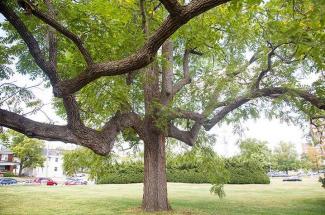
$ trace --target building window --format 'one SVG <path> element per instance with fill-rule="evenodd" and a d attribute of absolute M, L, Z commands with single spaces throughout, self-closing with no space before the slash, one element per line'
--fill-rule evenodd
<path fill-rule="evenodd" d="M 55 162 L 58 162 L 58 158 L 55 158 Z"/>
<path fill-rule="evenodd" d="M 51 161 L 51 157 L 48 157 L 48 161 L 50 162 Z"/>
<path fill-rule="evenodd" d="M 1 161 L 8 161 L 8 155 L 7 154 L 3 154 L 2 156 L 1 154 Z"/>
<path fill-rule="evenodd" d="M 58 168 L 56 167 L 54 167 L 54 171 L 57 172 Z"/>

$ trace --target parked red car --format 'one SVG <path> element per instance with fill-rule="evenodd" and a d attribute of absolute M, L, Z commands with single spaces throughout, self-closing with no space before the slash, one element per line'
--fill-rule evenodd
<path fill-rule="evenodd" d="M 47 186 L 55 186 L 53 185 L 57 186 L 58 184 L 58 183 L 54 181 L 51 179 L 47 181 Z"/>
<path fill-rule="evenodd" d="M 58 184 L 58 183 L 54 181 L 50 178 L 44 177 L 38 177 L 34 179 L 33 182 L 35 184 L 45 184 L 49 186 L 59 185 Z"/>

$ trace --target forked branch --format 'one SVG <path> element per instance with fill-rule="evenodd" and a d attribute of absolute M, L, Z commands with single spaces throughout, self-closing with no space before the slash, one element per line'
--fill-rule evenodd
<path fill-rule="evenodd" d="M 11 24 L 17 31 L 26 44 L 28 48 L 30 53 L 34 59 L 36 63 L 43 71 L 48 77 L 53 87 L 55 87 L 58 82 L 59 79 L 54 67 L 49 64 L 41 50 L 39 45 L 38 43 L 32 34 L 27 28 L 20 18 L 19 17 L 10 7 L 6 5 L 4 1 L 0 1 L 0 11 L 4 16 Z"/>
<path fill-rule="evenodd" d="M 196 142 L 199 131 L 201 129 L 202 125 L 201 123 L 197 122 L 195 122 L 191 129 L 192 130 L 187 131 L 181 130 L 172 124 L 169 125 L 168 136 L 183 142 L 188 145 L 190 146 L 194 146 L 195 142 Z"/>
<path fill-rule="evenodd" d="M 41 11 L 34 5 L 29 1 L 27 0 L 19 0 L 19 4 L 26 10 L 31 13 L 35 16 L 42 20 L 42 21 L 55 29 L 69 39 L 76 45 L 80 52 L 83 56 L 85 60 L 88 65 L 92 65 L 93 61 L 90 54 L 86 48 L 84 46 L 81 39 L 76 35 L 70 31 L 49 15 Z"/>

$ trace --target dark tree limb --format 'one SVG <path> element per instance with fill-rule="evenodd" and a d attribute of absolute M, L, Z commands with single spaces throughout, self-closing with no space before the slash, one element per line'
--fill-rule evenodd
<path fill-rule="evenodd" d="M 177 109 L 171 111 L 169 116 L 171 121 L 172 120 L 178 118 L 185 119 L 189 119 L 195 121 L 200 121 L 204 119 L 206 117 L 203 114 L 195 112 L 183 110 L 179 108 L 175 108 Z"/>
<path fill-rule="evenodd" d="M 224 107 L 213 116 L 210 120 L 206 120 L 203 126 L 206 130 L 210 130 L 213 126 L 223 119 L 227 114 L 243 105 L 244 104 L 254 99 L 262 97 L 268 97 L 272 98 L 276 97 L 280 95 L 288 94 L 291 96 L 299 97 L 309 102 L 314 106 L 320 109 L 325 110 L 325 99 L 323 98 L 319 98 L 312 94 L 306 91 L 298 89 L 293 89 L 282 87 L 276 87 L 272 88 L 267 88 L 256 90 L 249 94 L 245 96 L 241 96 L 232 101 L 230 101 L 223 103 Z"/>
<path fill-rule="evenodd" d="M 66 95 L 72 94 L 78 91 L 90 82 L 103 76 L 111 76 L 124 74 L 143 68 L 152 62 L 158 50 L 165 41 L 176 31 L 194 17 L 199 15 L 212 8 L 230 1 L 231 0 L 203 0 L 199 1 L 193 1 L 185 7 L 184 5 L 182 12 L 176 17 L 168 16 L 162 24 L 156 31 L 147 41 L 142 48 L 130 56 L 121 60 L 90 65 L 86 70 L 76 77 L 56 84 L 53 81 L 54 94 L 58 97 L 62 97 Z M 5 3 L 1 2 L 1 8 L 0 12 L 8 19 L 21 35 L 24 40 L 27 44 L 38 65 L 48 74 L 49 69 L 45 66 L 46 64 L 39 57 L 41 53 L 37 44 L 35 48 L 35 40 L 20 20 L 17 24 L 16 20 L 19 20 L 18 16 L 5 5 Z M 86 50 L 83 50 L 82 44 L 78 38 L 61 25 L 55 20 L 42 13 L 35 7 L 26 0 L 21 0 L 20 5 L 25 8 L 48 24 L 73 41 L 85 56 L 87 56 Z"/>
<path fill-rule="evenodd" d="M 143 121 L 139 115 L 133 112 L 128 112 L 130 113 L 125 113 L 121 114 L 117 113 L 112 119 L 105 124 L 102 130 L 103 133 L 107 136 L 115 136 L 120 132 L 129 127 L 134 129 L 139 136 L 143 139 L 144 135 L 144 132 Z M 114 134 L 114 135 L 111 134 L 115 133 Z"/>
<path fill-rule="evenodd" d="M 48 77 L 53 87 L 55 87 L 59 80 L 59 78 L 56 72 L 54 67 L 46 61 L 45 57 L 40 48 L 38 43 L 32 34 L 27 28 L 25 25 L 16 13 L 2 1 L 0 1 L 0 13 L 2 13 L 6 19 L 10 22 L 17 31 L 26 44 L 28 48 L 30 53 L 34 59 L 36 63 L 43 71 Z"/>
<path fill-rule="evenodd" d="M 272 70 L 272 58 L 274 55 L 274 51 L 276 50 L 272 48 L 272 50 L 268 53 L 267 58 L 267 68 L 262 70 L 260 74 L 258 76 L 256 81 L 253 86 L 254 89 L 259 89 L 260 87 L 260 83 L 262 80 L 266 75 L 266 74 Z"/>
<path fill-rule="evenodd" d="M 180 3 L 176 0 L 160 0 L 160 1 L 164 6 L 168 12 L 169 12 L 171 16 L 177 16 L 182 13 L 183 7 L 183 6 L 179 4 Z"/>
<path fill-rule="evenodd" d="M 30 137 L 53 141 L 60 141 L 68 143 L 77 143 L 77 138 L 67 126 L 60 126 L 43 123 L 38 122 L 34 121 L 22 116 L 15 113 L 10 112 L 6 110 L 0 109 L 0 125 L 17 131 L 26 135 Z"/>
<path fill-rule="evenodd" d="M 146 39 L 149 37 L 149 28 L 148 23 L 147 16 L 145 8 L 145 0 L 140 0 L 139 3 L 140 11 L 141 15 L 142 29 L 143 34 Z M 139 72 L 139 70 L 133 70 L 135 71 L 130 71 L 127 75 L 126 79 L 126 83 L 129 85 L 133 83 L 133 80 Z"/>
<path fill-rule="evenodd" d="M 81 119 L 80 114 L 80 110 L 77 102 L 73 94 L 68 96 L 64 96 L 63 99 L 63 103 L 67 114 L 67 118 L 68 126 L 69 127 L 72 129 L 78 129 L 79 127 L 83 127 L 84 125 Z"/>
<path fill-rule="evenodd" d="M 209 120 L 206 121 L 203 126 L 206 130 L 210 130 L 213 127 L 220 121 L 229 113 L 237 108 L 251 100 L 250 98 L 246 97 L 240 97 L 230 103 L 221 110 Z"/>
<path fill-rule="evenodd" d="M 55 94 L 57 97 L 61 97 L 65 94 L 71 94 L 79 90 L 90 82 L 103 76 L 112 76 L 124 74 L 143 68 L 152 62 L 158 50 L 161 46 L 170 36 L 191 19 L 212 8 L 230 1 L 231 0 L 203 0 L 199 1 L 192 1 L 189 5 L 185 6 L 180 15 L 176 17 L 168 16 L 165 20 L 152 36 L 147 41 L 142 48 L 130 56 L 121 60 L 95 64 L 90 66 L 78 76 L 72 79 L 63 81 L 59 85 L 60 90 L 56 91 Z"/>
<path fill-rule="evenodd" d="M 49 13 L 49 15 L 42 12 L 28 0 L 19 0 L 20 4 L 23 8 L 29 12 L 30 12 L 35 16 L 40 19 L 45 23 L 52 27 L 72 41 L 77 47 L 88 65 L 92 65 L 93 61 L 90 54 L 86 48 L 84 46 L 80 38 L 76 35 L 70 31 L 53 18 Z"/>
<path fill-rule="evenodd" d="M 172 42 L 169 38 L 162 46 L 162 55 L 165 61 L 164 63 L 163 61 L 162 72 L 162 88 L 161 92 L 162 102 L 163 104 L 167 104 L 172 95 L 173 89 L 173 77 L 174 79 L 173 72 L 173 46 Z"/>
<path fill-rule="evenodd" d="M 114 144 L 115 139 L 119 132 L 129 127 L 133 128 L 140 136 L 144 134 L 142 120 L 137 114 L 133 113 L 118 114 L 109 120 L 105 125 L 101 131 L 99 131 L 83 126 L 75 127 L 72 129 L 68 126 L 61 126 L 37 122 L 12 112 L 6 110 L 0 109 L 0 125 L 14 130 L 24 134 L 29 137 L 52 141 L 59 141 L 81 145 L 89 148 L 98 154 L 105 155 L 109 154 Z"/>
<path fill-rule="evenodd" d="M 77 102 L 75 97 L 72 95 L 65 95 L 63 98 L 63 102 L 67 115 L 68 127 L 72 129 L 78 129 L 84 125 L 81 119 L 80 114 L 79 106 Z M 50 27 L 48 31 L 49 45 L 49 61 L 56 72 L 57 73 L 56 69 L 57 67 L 57 37 L 56 33 L 52 27 Z M 48 9 L 48 17 L 54 20 L 56 16 L 51 0 L 44 0 L 45 3 Z"/>
<path fill-rule="evenodd" d="M 254 84 L 253 85 L 253 90 L 255 89 L 259 89 L 260 87 L 260 83 L 265 76 L 271 71 L 272 71 L 272 63 L 273 65 L 272 59 L 274 56 L 278 56 L 280 59 L 280 56 L 276 54 L 276 50 L 280 47 L 284 45 L 292 44 L 290 43 L 292 42 L 282 43 L 277 45 L 273 45 L 271 42 L 267 41 L 268 44 L 271 49 L 268 53 L 267 56 L 267 68 L 263 69 L 259 75 L 258 76 Z M 288 61 L 285 63 L 289 63 Z"/>
<path fill-rule="evenodd" d="M 49 49 L 49 63 L 51 64 L 55 71 L 57 71 L 57 38 L 55 30 L 51 27 L 50 26 L 48 31 Z M 55 13 L 51 0 L 44 0 L 45 3 L 48 9 L 48 13 L 51 18 L 55 18 Z"/>
<path fill-rule="evenodd" d="M 141 15 L 142 25 L 142 29 L 143 33 L 146 38 L 149 36 L 149 28 L 148 23 L 147 16 L 145 8 L 145 0 L 140 0 L 140 6 L 139 4 L 140 8 Z"/>
<path fill-rule="evenodd" d="M 184 53 L 183 60 L 183 78 L 176 83 L 173 88 L 173 96 L 174 96 L 186 85 L 191 83 L 191 79 L 189 71 L 189 64 L 190 50 L 188 49 L 186 49 Z"/>
<path fill-rule="evenodd" d="M 190 131 L 187 131 L 181 130 L 172 124 L 169 125 L 168 133 L 168 137 L 171 137 L 180 141 L 181 141 L 190 146 L 194 146 L 195 143 L 200 129 L 202 125 L 201 123 L 197 122 L 196 121 Z"/>

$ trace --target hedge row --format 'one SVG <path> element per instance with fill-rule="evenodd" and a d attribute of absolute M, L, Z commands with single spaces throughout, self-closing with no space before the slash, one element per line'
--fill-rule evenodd
<path fill-rule="evenodd" d="M 111 171 L 103 176 L 98 177 L 97 183 L 102 184 L 118 184 L 139 183 L 143 183 L 143 168 L 135 167 L 131 165 L 127 168 L 115 168 L 115 171 Z M 244 166 L 228 166 L 228 170 L 230 174 L 229 184 L 269 184 L 270 182 L 269 177 L 262 171 L 255 168 L 248 168 Z M 167 182 L 190 183 L 210 183 L 209 180 L 204 173 L 200 172 L 195 169 L 181 170 L 179 169 L 167 169 Z"/>
<path fill-rule="evenodd" d="M 129 172 L 125 173 L 116 172 L 114 173 L 110 173 L 104 176 L 99 177 L 97 181 L 98 184 L 120 184 L 139 183 L 143 183 L 143 172 L 136 172 L 138 173 L 133 172 Z M 170 171 L 168 169 L 167 174 L 167 180 L 168 182 L 189 183 L 209 183 L 207 179 L 204 174 L 192 171 L 182 170 L 184 171 L 174 171 L 176 170 Z"/>
<path fill-rule="evenodd" d="M 229 184 L 269 184 L 270 180 L 266 173 L 264 169 L 253 160 L 243 160 L 238 157 L 237 157 L 226 160 L 226 169 L 229 171 L 230 175 Z"/>
<path fill-rule="evenodd" d="M 3 177 L 15 177 L 16 175 L 14 173 L 8 172 L 4 172 L 3 175 Z"/>
<path fill-rule="evenodd" d="M 230 179 L 228 183 L 229 184 L 268 184 L 270 183 L 270 179 L 269 178 L 265 173 L 261 171 L 255 172 L 250 171 L 250 170 L 239 168 L 235 168 L 230 170 Z"/>

